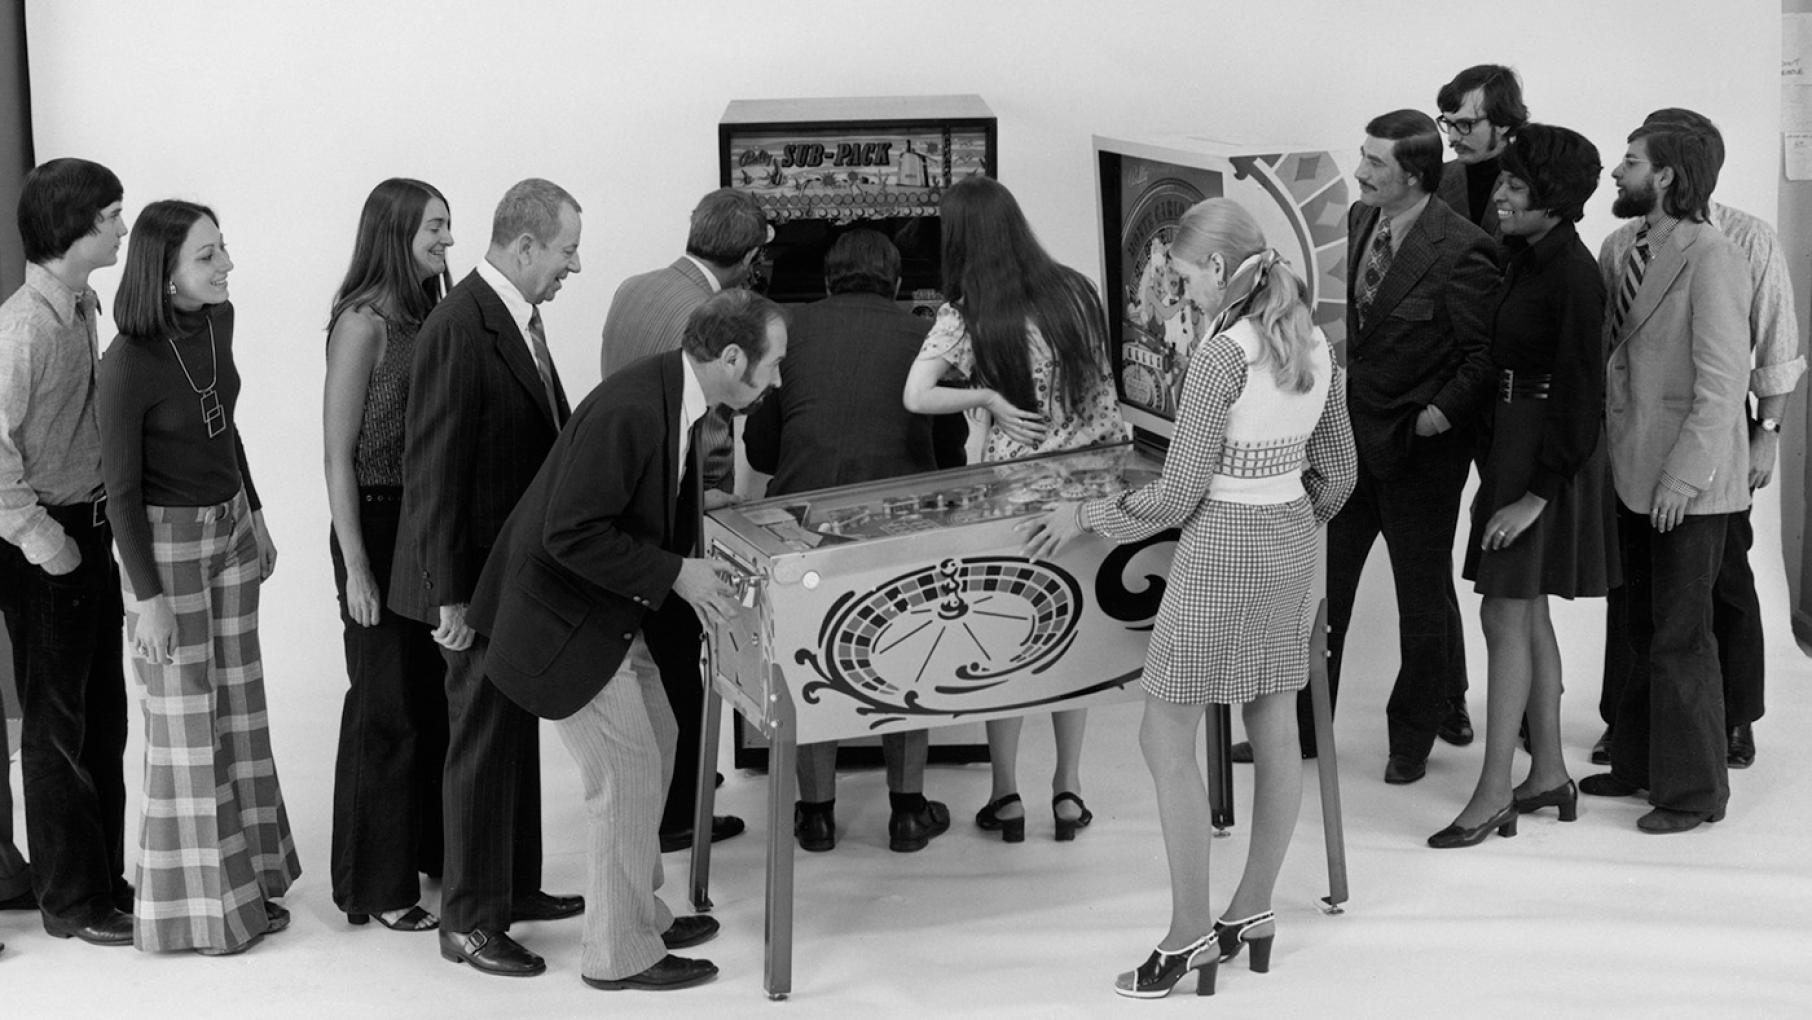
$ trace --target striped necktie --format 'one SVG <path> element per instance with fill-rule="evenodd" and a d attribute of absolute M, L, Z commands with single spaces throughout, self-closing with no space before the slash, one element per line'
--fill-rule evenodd
<path fill-rule="evenodd" d="M 1366 319 L 1371 305 L 1387 272 L 1393 255 L 1390 222 L 1382 218 L 1375 230 L 1369 247 L 1367 260 L 1361 277 L 1357 305 L 1361 321 Z"/>
<path fill-rule="evenodd" d="M 547 346 L 542 321 L 537 307 L 532 310 L 529 322 L 529 338 L 534 361 L 541 380 L 551 416 L 558 422 L 560 415 L 560 411 L 553 380 L 551 355 Z"/>
<path fill-rule="evenodd" d="M 1648 242 L 1648 229 L 1645 224 L 1640 230 L 1626 260 L 1625 271 L 1619 288 L 1616 306 L 1613 314 L 1611 335 L 1613 339 L 1619 337 L 1626 317 L 1641 286 L 1650 257 Z"/>

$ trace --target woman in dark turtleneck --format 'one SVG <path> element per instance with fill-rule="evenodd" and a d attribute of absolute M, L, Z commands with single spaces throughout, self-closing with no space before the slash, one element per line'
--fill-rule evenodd
<path fill-rule="evenodd" d="M 1489 692 L 1485 759 L 1474 793 L 1454 823 L 1427 840 L 1436 849 L 1477 845 L 1493 831 L 1514 836 L 1518 814 L 1556 806 L 1563 822 L 1575 818 L 1577 792 L 1561 758 L 1559 718 L 1562 672 L 1558 645 L 1548 611 L 1548 597 L 1603 597 L 1616 580 L 1615 522 L 1602 437 L 1605 388 L 1601 333 L 1606 297 L 1596 262 L 1573 228 L 1602 173 L 1598 152 L 1584 137 L 1564 128 L 1530 123 L 1519 129 L 1500 158 L 1502 169 L 1494 196 L 1506 253 L 1505 274 L 1496 292 L 1491 355 L 1500 375 L 1463 572 L 1482 596 L 1481 618 L 1488 645 Z M 1514 787 L 1511 771 L 1519 724 L 1526 714 L 1532 762 L 1527 778 Z"/>
<path fill-rule="evenodd" d="M 233 415 L 240 382 L 232 358 L 234 316 L 225 280 L 233 267 L 213 211 L 186 201 L 159 201 L 147 207 L 134 225 L 114 313 L 120 332 L 99 366 L 99 412 L 109 516 L 119 549 L 135 673 L 144 689 L 147 738 L 144 809 L 135 917 L 135 946 L 147 951 L 192 949 L 206 955 L 235 954 L 289 923 L 289 914 L 277 901 L 300 872 L 272 759 L 256 627 L 259 587 L 276 562 Z"/>

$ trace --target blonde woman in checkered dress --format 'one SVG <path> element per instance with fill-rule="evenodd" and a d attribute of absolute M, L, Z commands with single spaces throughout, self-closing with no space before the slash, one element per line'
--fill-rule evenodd
<path fill-rule="evenodd" d="M 208 956 L 237 953 L 290 921 L 278 900 L 300 872 L 272 759 L 257 632 L 258 588 L 274 567 L 276 553 L 265 527 L 233 416 L 240 383 L 232 358 L 234 314 L 225 283 L 233 266 L 213 212 L 192 202 L 160 201 L 147 206 L 134 225 L 114 314 L 120 331 L 98 370 L 99 414 L 108 514 L 119 548 L 134 670 L 144 693 L 146 736 L 144 817 L 141 826 L 134 941 L 141 951 L 194 950 Z"/>
<path fill-rule="evenodd" d="M 1341 371 L 1311 319 L 1302 283 L 1269 248 L 1251 215 L 1230 200 L 1216 199 L 1195 205 L 1181 219 L 1168 258 L 1190 296 L 1216 323 L 1192 353 L 1176 427 L 1160 479 L 1120 496 L 1058 506 L 1030 527 L 1029 553 L 1043 557 L 1084 529 L 1124 543 L 1181 526 L 1182 534 L 1147 656 L 1142 683 L 1147 694 L 1140 743 L 1154 779 L 1171 878 L 1172 914 L 1169 930 L 1143 965 L 1119 977 L 1115 991 L 1131 997 L 1160 998 L 1190 970 L 1199 970 L 1197 994 L 1212 994 L 1216 964 L 1252 944 L 1252 969 L 1267 970 L 1274 927 L 1270 898 L 1297 816 L 1301 793 L 1294 699 L 1307 680 L 1316 530 L 1337 512 L 1354 485 L 1356 464 Z M 1251 845 L 1244 874 L 1223 921 L 1214 921 L 1209 900 L 1210 808 L 1196 749 L 1207 703 L 1241 704 L 1257 767 Z"/>

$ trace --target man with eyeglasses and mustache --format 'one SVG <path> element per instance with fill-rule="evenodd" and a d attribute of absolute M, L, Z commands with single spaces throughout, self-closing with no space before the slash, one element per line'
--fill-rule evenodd
<path fill-rule="evenodd" d="M 1511 134 L 1529 120 L 1519 80 L 1514 71 L 1502 65 L 1482 64 L 1465 69 L 1438 91 L 1436 102 L 1441 114 L 1436 120 L 1453 152 L 1453 160 L 1444 165 L 1436 196 L 1485 231 L 1493 240 L 1499 239 L 1499 221 L 1491 199 L 1499 172 L 1499 158 Z M 1470 735 L 1465 740 L 1453 740 L 1444 727 L 1443 738 L 1459 744 L 1470 743 Z M 1464 730 L 1470 734 L 1469 719 Z"/>

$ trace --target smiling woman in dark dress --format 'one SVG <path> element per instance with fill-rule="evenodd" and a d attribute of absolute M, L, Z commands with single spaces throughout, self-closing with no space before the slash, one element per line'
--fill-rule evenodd
<path fill-rule="evenodd" d="M 1492 357 L 1500 378 L 1462 576 L 1475 581 L 1490 660 L 1486 751 L 1480 778 L 1469 802 L 1453 824 L 1429 838 L 1430 847 L 1447 848 L 1477 845 L 1493 830 L 1514 836 L 1518 813 L 1556 806 L 1564 822 L 1575 818 L 1577 791 L 1562 760 L 1558 721 L 1563 669 L 1548 607 L 1548 597 L 1603 597 L 1616 580 L 1615 531 L 1603 442 L 1604 383 L 1601 330 L 1606 299 L 1597 264 L 1573 228 L 1602 173 L 1598 152 L 1587 139 L 1565 128 L 1534 124 L 1521 127 L 1502 156 L 1503 168 L 1494 197 L 1505 241 L 1506 269 L 1496 295 Z M 1513 789 L 1511 770 L 1519 723 L 1526 715 L 1533 761 L 1527 778 Z"/>

